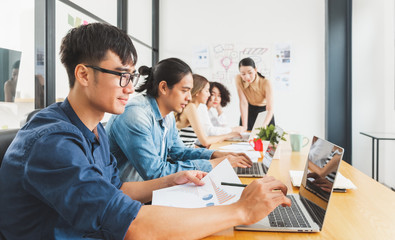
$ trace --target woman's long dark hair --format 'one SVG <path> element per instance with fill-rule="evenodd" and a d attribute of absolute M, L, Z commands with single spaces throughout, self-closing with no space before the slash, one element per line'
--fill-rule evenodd
<path fill-rule="evenodd" d="M 249 58 L 246 58 L 242 59 L 239 63 L 239 70 L 241 66 L 250 66 L 254 68 L 255 70 L 256 66 L 255 63 L 253 59 L 248 57 Z M 257 72 L 260 77 L 265 78 L 261 73 Z"/>
<path fill-rule="evenodd" d="M 210 82 L 210 95 L 212 91 L 215 86 L 219 91 L 221 96 L 221 101 L 220 105 L 223 107 L 225 107 L 230 101 L 230 93 L 226 87 L 222 84 L 218 82 Z M 207 102 L 211 101 L 210 100 L 210 98 L 209 98 Z"/>
<path fill-rule="evenodd" d="M 190 73 L 192 74 L 192 70 L 186 63 L 181 60 L 177 58 L 170 58 L 159 61 L 152 69 L 146 66 L 142 66 L 137 70 L 141 75 L 146 76 L 145 81 L 135 92 L 142 92 L 146 90 L 147 94 L 153 97 L 158 97 L 158 86 L 161 81 L 165 81 L 170 90 L 174 87 L 174 85 L 181 81 L 184 76 Z"/>

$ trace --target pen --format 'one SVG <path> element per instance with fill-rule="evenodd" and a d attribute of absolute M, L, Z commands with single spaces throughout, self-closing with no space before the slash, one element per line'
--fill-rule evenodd
<path fill-rule="evenodd" d="M 245 187 L 248 185 L 246 184 L 241 184 L 235 183 L 221 182 L 221 185 L 233 186 L 240 187 Z"/>

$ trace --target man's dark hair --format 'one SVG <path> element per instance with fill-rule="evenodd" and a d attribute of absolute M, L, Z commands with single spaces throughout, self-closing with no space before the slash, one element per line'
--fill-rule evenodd
<path fill-rule="evenodd" d="M 152 68 L 145 66 L 141 66 L 138 71 L 141 75 L 146 76 L 144 84 L 139 87 L 135 92 L 142 92 L 146 90 L 147 95 L 154 97 L 158 97 L 158 89 L 160 81 L 165 81 L 169 89 L 173 89 L 174 85 L 181 81 L 182 78 L 189 73 L 193 73 L 191 69 L 186 63 L 181 60 L 177 58 L 169 58 L 160 61 Z"/>
<path fill-rule="evenodd" d="M 118 55 L 121 60 L 122 64 L 126 65 L 132 61 L 134 66 L 137 61 L 137 55 L 136 50 L 129 36 L 123 31 L 112 25 L 101 23 L 90 23 L 92 24 L 82 25 L 76 28 L 71 29 L 65 37 L 63 38 L 60 49 L 61 61 L 65 67 L 69 78 L 69 84 L 70 88 L 73 88 L 75 81 L 74 71 L 76 66 L 81 63 L 96 65 L 104 59 L 108 51 L 109 50 Z"/>
<path fill-rule="evenodd" d="M 212 90 L 214 87 L 218 88 L 219 91 L 221 95 L 221 101 L 220 103 L 222 107 L 225 107 L 230 101 L 230 93 L 226 87 L 222 84 L 218 82 L 210 82 L 210 88 L 209 90 L 211 95 Z M 210 99 L 209 97 L 209 99 L 208 102 Z"/>

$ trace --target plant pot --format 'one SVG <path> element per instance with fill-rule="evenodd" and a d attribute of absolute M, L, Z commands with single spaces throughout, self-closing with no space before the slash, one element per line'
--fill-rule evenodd
<path fill-rule="evenodd" d="M 258 139 L 254 138 L 252 142 L 251 140 L 250 143 L 253 147 L 255 151 L 259 151 L 262 152 L 263 150 L 263 144 L 261 140 L 262 139 Z"/>

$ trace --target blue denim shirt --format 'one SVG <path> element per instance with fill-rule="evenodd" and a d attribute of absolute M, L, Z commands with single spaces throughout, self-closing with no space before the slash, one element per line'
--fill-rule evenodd
<path fill-rule="evenodd" d="M 208 160 L 214 151 L 203 148 L 186 148 L 179 137 L 178 131 L 175 124 L 175 120 L 173 112 L 163 118 L 160 112 L 155 98 L 149 96 L 137 95 L 130 100 L 123 114 L 112 116 L 106 126 L 106 130 L 109 137 L 110 147 L 110 151 L 117 158 L 121 180 L 126 181 L 139 181 L 158 178 L 164 176 L 183 170 L 199 170 L 208 172 L 212 169 L 212 165 Z M 168 154 L 173 162 L 166 161 Z"/>
<path fill-rule="evenodd" d="M 128 227 L 139 211 L 141 203 L 133 200 L 119 189 L 122 184 L 118 176 L 115 159 L 109 152 L 108 138 L 102 125 L 96 126 L 98 137 L 82 123 L 67 100 L 62 103 L 56 103 L 39 112 L 21 129 L 7 151 L 0 169 L 0 231 L 6 239 L 85 239 L 89 238 L 112 239 L 123 239 Z"/>

